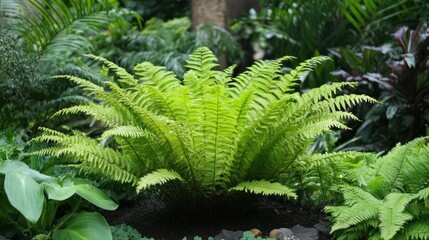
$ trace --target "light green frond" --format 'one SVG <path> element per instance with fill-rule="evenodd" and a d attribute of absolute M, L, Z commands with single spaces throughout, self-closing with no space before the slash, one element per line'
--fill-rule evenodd
<path fill-rule="evenodd" d="M 412 200 L 416 198 L 416 195 L 412 194 L 400 193 L 391 193 L 386 196 L 385 200 L 379 209 L 379 213 L 381 236 L 382 238 L 387 240 L 392 239 L 405 223 L 414 217 L 408 213 L 404 211 L 406 207 Z"/>
<path fill-rule="evenodd" d="M 195 149 L 205 149 L 200 153 L 202 161 L 201 163 L 202 169 L 212 169 L 212 171 L 208 172 L 204 170 L 202 174 L 202 185 L 214 189 L 218 185 L 223 185 L 230 182 L 231 167 L 236 147 L 236 136 L 237 138 L 236 120 L 224 96 L 224 88 L 220 85 L 209 87 L 205 88 L 210 88 L 203 97 L 202 104 L 204 104 L 203 115 L 204 113 L 204 121 L 200 123 L 197 123 L 194 129 L 196 136 L 201 136 L 196 138 Z"/>
<path fill-rule="evenodd" d="M 302 126 L 302 127 L 298 132 L 303 138 L 307 139 L 311 139 L 319 135 L 327 132 L 332 131 L 333 128 L 342 129 L 351 129 L 346 125 L 344 124 L 339 121 L 333 119 L 329 119 L 327 120 L 323 120 L 313 123 L 306 124 Z"/>
<path fill-rule="evenodd" d="M 358 204 L 366 204 L 369 206 L 378 206 L 381 204 L 381 200 L 378 199 L 369 193 L 358 187 L 348 186 L 346 185 L 341 187 L 341 190 L 344 196 L 346 205 L 351 206 Z"/>
<path fill-rule="evenodd" d="M 420 240 L 429 239 L 429 223 L 425 218 L 424 220 L 416 221 L 412 222 L 406 226 L 406 227 L 403 232 L 405 233 L 403 234 L 406 239 L 416 240 Z"/>
<path fill-rule="evenodd" d="M 57 144 L 57 146 L 41 150 L 34 153 L 35 154 L 44 155 L 46 154 L 57 157 L 66 156 L 79 159 L 79 160 L 86 169 L 93 169 L 90 171 L 98 171 L 110 177 L 115 180 L 122 182 L 130 182 L 134 184 L 136 181 L 136 175 L 138 176 L 140 171 L 138 163 L 130 160 L 124 160 L 128 157 L 122 155 L 122 153 L 109 148 L 105 148 L 100 146 L 98 141 L 83 134 L 67 135 L 65 136 L 51 135 L 47 133 L 36 138 L 32 141 L 43 142 L 53 142 Z"/>
<path fill-rule="evenodd" d="M 319 165 L 324 165 L 325 163 L 332 162 L 342 161 L 346 159 L 366 159 L 373 156 L 375 154 L 371 153 L 359 152 L 349 151 L 344 152 L 323 153 L 323 154 L 318 153 L 314 153 L 306 157 L 306 162 L 307 162 L 313 166 L 317 163 Z"/>
<path fill-rule="evenodd" d="M 134 69 L 136 75 L 139 76 L 139 80 L 142 81 L 142 85 L 150 85 L 155 86 L 162 92 L 169 92 L 181 86 L 180 81 L 176 77 L 173 72 L 165 70 L 165 67 L 155 66 L 151 63 L 147 62 L 143 62 L 135 66 Z"/>
<path fill-rule="evenodd" d="M 328 99 L 322 101 L 317 104 L 320 109 L 325 109 L 325 111 L 329 111 L 333 112 L 337 111 L 346 110 L 350 107 L 362 102 L 375 103 L 377 103 L 377 101 L 369 96 L 363 95 L 347 94 L 349 95 L 343 95 Z"/>
<path fill-rule="evenodd" d="M 104 88 L 97 85 L 89 81 L 78 77 L 67 75 L 59 75 L 51 77 L 54 78 L 59 78 L 57 79 L 65 78 L 70 80 L 74 82 L 80 86 L 83 90 L 90 92 L 90 94 L 98 95 L 99 93 L 104 94 Z"/>
<path fill-rule="evenodd" d="M 137 106 L 141 108 L 151 112 L 157 115 L 162 115 L 168 118 L 173 120 L 177 120 L 176 115 L 178 109 L 173 109 L 171 103 L 175 100 L 171 99 L 174 93 L 164 93 L 156 87 L 152 86 L 142 86 L 135 91 L 127 91 L 127 98 Z"/>
<path fill-rule="evenodd" d="M 279 90 L 278 81 L 281 71 L 282 62 L 291 58 L 289 56 L 275 60 L 266 62 L 264 61 L 259 61 L 255 63 L 246 71 L 238 76 L 229 84 L 228 93 L 233 99 L 241 98 L 241 94 L 247 94 L 248 90 L 252 90 L 252 101 L 251 108 L 260 111 L 267 107 L 271 103 L 277 100 L 283 96 L 284 92 Z"/>
<path fill-rule="evenodd" d="M 232 188 L 229 189 L 231 190 L 248 192 L 256 194 L 269 195 L 274 195 L 285 196 L 297 199 L 297 196 L 293 190 L 288 187 L 276 182 L 270 182 L 263 180 L 253 180 L 255 181 L 247 182 L 243 182 Z"/>
<path fill-rule="evenodd" d="M 106 65 L 109 69 L 113 70 L 119 78 L 119 81 L 128 85 L 133 86 L 137 85 L 138 81 L 134 79 L 133 75 L 129 74 L 124 68 L 120 67 L 114 63 L 106 59 L 105 58 L 90 54 L 88 54 L 84 55 L 90 58 L 101 62 Z"/>
<path fill-rule="evenodd" d="M 147 132 L 143 129 L 137 126 L 118 126 L 118 127 L 111 129 L 107 130 L 102 134 L 101 138 L 105 138 L 114 136 L 118 136 L 128 138 L 133 138 L 148 137 L 148 132 Z"/>
<path fill-rule="evenodd" d="M 285 76 L 280 77 L 280 79 L 283 83 L 281 88 L 285 90 L 286 91 L 293 88 L 297 83 L 303 80 L 302 78 L 309 72 L 307 71 L 312 71 L 315 67 L 325 61 L 332 60 L 328 57 L 324 56 L 317 56 L 300 63 L 296 68 L 292 70 L 287 74 L 283 75 Z"/>
<path fill-rule="evenodd" d="M 237 126 L 238 131 L 242 131 L 245 126 L 250 120 L 248 114 L 250 110 L 250 105 L 253 101 L 253 90 L 249 90 L 243 93 L 242 93 L 240 97 L 236 99 L 232 100 L 232 101 L 231 105 L 233 110 L 235 111 L 234 115 L 236 116 Z"/>
<path fill-rule="evenodd" d="M 381 183 L 373 185 L 378 189 L 373 189 L 382 195 L 386 195 L 393 189 L 402 189 L 403 184 L 404 173 L 408 166 L 412 168 L 412 163 L 419 154 L 420 149 L 427 143 L 427 138 L 418 138 L 402 146 L 400 145 L 397 146 L 386 155 L 378 160 L 372 167 L 375 171 L 375 174 L 382 176 Z"/>
<path fill-rule="evenodd" d="M 321 86 L 317 88 L 313 88 L 309 90 L 302 95 L 302 98 L 303 102 L 316 103 L 323 99 L 330 99 L 333 97 L 341 90 L 345 87 L 353 87 L 357 85 L 355 83 L 347 82 L 335 82 L 329 85 L 327 84 Z"/>
<path fill-rule="evenodd" d="M 421 189 L 418 193 L 419 198 L 424 201 L 425 205 L 425 206 L 429 208 L 429 187 L 426 187 L 428 188 Z"/>
<path fill-rule="evenodd" d="M 341 229 L 346 229 L 359 224 L 363 223 L 372 219 L 376 219 L 378 212 L 378 206 L 367 205 L 363 204 L 357 204 L 342 210 L 341 214 L 333 218 L 335 221 L 331 228 L 331 233 Z M 325 210 L 332 213 L 338 211 L 337 207 L 326 207 Z"/>
<path fill-rule="evenodd" d="M 164 184 L 169 181 L 176 180 L 180 181 L 184 181 L 184 180 L 178 173 L 173 170 L 165 169 L 159 169 L 157 170 L 152 172 L 148 174 L 141 178 L 140 179 L 137 185 L 137 192 L 139 192 L 157 184 Z"/>
<path fill-rule="evenodd" d="M 218 66 L 217 61 L 218 61 L 216 57 L 211 50 L 206 47 L 200 47 L 193 52 L 189 57 L 186 62 L 187 62 L 186 66 L 190 71 L 195 73 L 198 80 L 202 85 L 209 86 L 214 84 L 214 73 L 213 69 Z M 185 85 L 188 85 L 188 81 L 185 81 Z"/>
<path fill-rule="evenodd" d="M 104 122 L 107 126 L 111 126 L 128 125 L 129 123 L 134 121 L 131 115 L 121 114 L 117 109 L 96 104 L 91 103 L 88 105 L 83 105 L 75 106 L 67 108 L 60 110 L 53 115 L 53 117 L 58 116 L 70 114 L 79 114 L 83 113 L 92 116 L 96 119 Z"/>

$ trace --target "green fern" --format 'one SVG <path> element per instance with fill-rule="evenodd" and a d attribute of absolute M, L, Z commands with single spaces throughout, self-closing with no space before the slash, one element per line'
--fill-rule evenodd
<path fill-rule="evenodd" d="M 259 180 L 261 181 L 243 182 L 236 186 L 230 189 L 231 190 L 242 191 L 259 194 L 266 195 L 285 195 L 290 196 L 294 198 L 297 198 L 297 196 L 292 189 L 279 183 L 273 183 L 263 180 Z"/>
<path fill-rule="evenodd" d="M 183 83 L 169 71 L 149 63 L 142 63 L 135 66 L 136 78 L 115 64 L 99 57 L 89 56 L 100 61 L 117 74 L 117 78 L 106 83 L 106 90 L 80 78 L 66 77 L 84 88 L 87 93 L 97 99 L 98 104 L 81 105 L 59 111 L 56 115 L 84 113 L 105 124 L 107 128 L 98 141 L 78 132 L 68 135 L 49 130 L 32 141 L 52 142 L 54 146 L 35 153 L 70 157 L 81 163 L 84 171 L 99 171 L 113 179 L 135 185 L 139 190 L 156 185 L 162 188 L 165 182 L 172 180 L 183 187 L 189 196 L 207 198 L 227 194 L 233 189 L 261 194 L 272 194 L 296 197 L 293 189 L 278 183 L 280 176 L 293 171 L 298 164 L 299 157 L 306 153 L 314 137 L 335 128 L 347 128 L 343 120 L 356 119 L 352 114 L 342 111 L 350 106 L 362 101 L 375 102 L 372 98 L 360 95 L 341 95 L 341 88 L 354 85 L 350 83 L 333 84 L 301 94 L 293 91 L 293 87 L 303 75 L 328 58 L 316 57 L 306 61 L 286 74 L 281 73 L 282 61 L 292 59 L 287 57 L 269 62 L 258 62 L 239 76 L 232 78 L 232 68 L 221 71 L 215 69 L 218 65 L 212 52 L 206 47 L 198 49 L 189 57 Z M 105 138 L 114 138 L 117 149 L 99 145 Z M 174 190 L 161 192 L 173 195 Z"/>
<path fill-rule="evenodd" d="M 370 237 L 387 240 L 392 239 L 427 239 L 429 228 L 426 223 L 429 216 L 428 200 L 429 192 L 429 173 L 428 162 L 429 146 L 426 138 L 418 138 L 403 146 L 399 145 L 386 155 L 363 167 L 350 173 L 351 178 L 361 179 L 354 183 L 358 186 L 345 185 L 337 189 L 344 195 L 344 206 L 328 206 L 325 210 L 332 215 L 333 225 L 331 231 L 337 236 L 342 237 L 346 236 L 350 239 L 361 239 L 362 235 L 358 234 L 358 231 L 367 233 L 364 237 Z M 375 224 L 367 224 L 370 220 Z"/>

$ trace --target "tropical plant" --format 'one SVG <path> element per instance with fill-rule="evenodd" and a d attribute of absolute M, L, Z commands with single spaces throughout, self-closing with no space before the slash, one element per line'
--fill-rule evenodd
<path fill-rule="evenodd" d="M 291 186 L 297 191 L 299 198 L 299 202 L 303 205 L 318 205 L 332 203 L 342 202 L 342 196 L 337 192 L 332 190 L 332 187 L 341 183 L 348 183 L 349 181 L 347 176 L 349 171 L 353 169 L 358 169 L 367 164 L 368 159 L 374 157 L 374 153 L 368 153 L 347 151 L 343 152 L 339 151 L 338 152 L 328 153 L 314 153 L 300 156 L 296 161 L 295 170 L 284 175 L 282 182 L 289 186 Z"/>
<path fill-rule="evenodd" d="M 353 87 L 354 83 L 336 83 L 311 90 L 303 94 L 294 91 L 294 86 L 298 84 L 304 74 L 329 57 L 315 57 L 304 62 L 285 75 L 280 70 L 283 62 L 293 57 L 285 57 L 269 62 L 259 61 L 243 73 L 232 79 L 232 66 L 223 71 L 213 70 L 217 65 L 216 58 L 208 48 L 203 47 L 196 50 L 187 61 L 188 70 L 184 76 L 183 85 L 171 72 L 147 62 L 139 64 L 134 68 L 137 77 L 132 76 L 123 69 L 100 57 L 89 56 L 102 62 L 117 74 L 117 80 L 106 82 L 107 90 L 86 80 L 71 76 L 58 76 L 58 78 L 68 78 L 82 87 L 88 94 L 97 98 L 99 102 L 63 109 L 54 115 L 59 116 L 66 114 L 85 113 L 104 123 L 107 128 L 97 141 L 81 132 L 69 129 L 69 134 L 44 128 L 45 134 L 32 140 L 37 142 L 44 141 L 54 143 L 52 147 L 40 150 L 34 154 L 74 157 L 76 165 L 86 172 L 100 172 L 117 181 L 129 183 L 137 187 L 138 191 L 157 185 L 165 199 L 175 202 L 185 199 L 205 199 L 209 202 L 219 196 L 224 196 L 234 191 L 243 191 L 267 195 L 276 194 L 296 198 L 293 189 L 276 182 L 280 176 L 295 169 L 298 157 L 306 152 L 314 137 L 333 128 L 347 128 L 342 120 L 355 118 L 352 114 L 341 110 L 362 101 L 375 102 L 372 98 L 361 95 L 342 95 L 338 92 L 345 86 Z M 107 138 L 115 138 L 115 144 L 108 146 L 104 143 Z"/>
<path fill-rule="evenodd" d="M 344 196 L 344 203 L 338 206 L 328 206 L 324 210 L 331 214 L 332 225 L 331 231 L 337 239 L 429 239 L 429 226 L 427 220 L 429 216 L 429 178 L 429 167 L 428 161 L 429 147 L 427 138 L 418 138 L 403 146 L 398 145 L 386 155 L 375 160 L 365 167 L 352 171 L 349 176 L 354 184 L 342 185 L 335 188 Z"/>
<path fill-rule="evenodd" d="M 16 239 L 27 239 L 32 236 L 36 239 L 65 239 L 64 234 L 73 239 L 82 239 L 75 236 L 80 235 L 91 239 L 94 235 L 106 236 L 108 240 L 110 235 L 109 229 L 103 217 L 97 213 L 90 213 L 82 210 L 88 209 L 87 202 L 99 207 L 110 210 L 116 209 L 117 205 L 112 201 L 108 199 L 106 195 L 87 181 L 69 176 L 52 177 L 41 173 L 29 167 L 36 165 L 26 152 L 26 145 L 23 140 L 27 137 L 24 130 L 18 131 L 9 129 L 0 132 L 0 236 Z M 92 227 L 91 234 L 85 225 Z M 25 161 L 30 162 L 28 166 Z"/>
<path fill-rule="evenodd" d="M 95 50 L 89 39 L 98 34 L 110 22 L 123 18 L 127 11 L 111 9 L 108 5 L 104 5 L 105 1 L 88 0 L 70 1 L 29 0 L 31 1 L 5 0 L 0 3 L 0 20 L 1 24 L 0 37 L 2 56 L 1 62 L 2 66 L 0 73 L 0 84 L 2 88 L 0 113 L 2 118 L 0 128 L 13 127 L 13 128 L 22 127 L 34 128 L 49 121 L 49 116 L 59 109 L 70 105 L 72 100 L 76 102 L 87 101 L 87 99 L 80 96 L 72 85 L 48 78 L 55 74 L 71 74 L 80 75 L 92 79 L 91 72 L 88 68 L 83 69 L 78 56 L 83 53 L 87 53 Z"/>
<path fill-rule="evenodd" d="M 209 48 L 219 57 L 223 57 L 230 62 L 234 62 L 240 58 L 241 50 L 238 44 L 232 35 L 226 30 L 216 26 L 203 25 L 192 31 L 191 30 L 191 20 L 187 17 L 183 17 L 164 21 L 158 18 L 152 18 L 146 21 L 142 31 L 138 31 L 134 26 L 130 24 L 115 26 L 118 23 L 112 23 L 109 31 L 107 31 L 95 38 L 94 41 L 98 50 L 96 54 L 119 64 L 129 71 L 137 64 L 146 61 L 150 61 L 154 64 L 164 66 L 175 73 L 182 79 L 185 71 L 184 66 L 187 56 L 193 52 L 196 48 L 204 46 Z"/>
<path fill-rule="evenodd" d="M 328 48 L 348 45 L 357 46 L 364 44 L 381 44 L 386 40 L 386 36 L 396 28 L 404 24 L 411 26 L 416 24 L 427 16 L 429 5 L 426 1 L 418 0 L 411 1 L 403 0 L 387 0 L 383 1 L 377 0 L 328 0 L 324 1 L 312 0 L 260 0 L 261 10 L 257 12 L 253 10 L 248 17 L 238 19 L 232 27 L 240 36 L 252 41 L 254 49 L 260 53 L 258 55 L 270 58 L 277 57 L 292 53 L 296 54 L 299 61 L 312 57 L 316 51 L 326 55 Z"/>
<path fill-rule="evenodd" d="M 279 57 L 293 53 L 297 56 L 297 63 L 315 55 L 316 51 L 326 55 L 326 49 L 350 42 L 350 37 L 347 33 L 347 21 L 341 21 L 341 16 L 337 14 L 335 6 L 335 0 L 319 1 L 315 0 L 309 1 L 300 0 L 300 1 L 285 0 L 273 1 L 265 1 L 260 1 L 261 10 L 258 12 L 254 10 L 250 12 L 249 16 L 240 18 L 233 22 L 231 28 L 239 37 L 252 42 L 252 47 L 255 52 L 254 58 L 259 59 L 267 59 Z"/>
<path fill-rule="evenodd" d="M 344 80 L 358 82 L 357 92 L 367 94 L 378 99 L 382 104 L 373 106 L 363 105 L 356 110 L 356 115 L 366 120 L 358 128 L 354 137 L 359 139 L 354 145 L 362 145 L 371 150 L 385 150 L 391 148 L 397 141 L 408 141 L 426 134 L 426 126 L 429 120 L 429 106 L 427 101 L 429 86 L 429 69 L 427 65 L 429 57 L 429 28 L 427 22 L 422 22 L 415 30 L 411 30 L 406 27 L 401 28 L 393 34 L 397 45 L 384 45 L 380 47 L 363 47 L 362 52 L 356 54 L 348 49 L 341 49 L 338 53 L 345 63 L 344 69 L 334 73 L 342 76 Z"/>

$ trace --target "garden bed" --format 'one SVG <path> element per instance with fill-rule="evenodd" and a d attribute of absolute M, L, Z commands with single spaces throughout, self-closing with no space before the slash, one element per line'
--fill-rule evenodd
<path fill-rule="evenodd" d="M 272 229 L 285 227 L 290 228 L 298 224 L 307 227 L 312 227 L 319 222 L 324 220 L 326 216 L 322 211 L 321 207 L 306 208 L 296 203 L 283 201 L 278 198 L 259 198 L 255 199 L 249 209 L 241 213 L 233 212 L 219 214 L 212 218 L 206 218 L 199 216 L 191 216 L 182 214 L 176 209 L 171 209 L 147 195 L 141 195 L 138 200 L 124 204 L 120 204 L 120 208 L 113 212 L 105 212 L 103 213 L 110 225 L 116 225 L 125 223 L 131 226 L 140 232 L 143 236 L 169 240 L 186 238 L 191 239 L 195 236 L 199 236 L 205 239 L 210 236 L 214 237 L 224 229 L 235 231 L 241 230 L 244 231 L 254 228 L 260 229 L 264 235 L 268 235 Z M 330 239 L 327 235 L 319 234 L 319 240 Z"/>

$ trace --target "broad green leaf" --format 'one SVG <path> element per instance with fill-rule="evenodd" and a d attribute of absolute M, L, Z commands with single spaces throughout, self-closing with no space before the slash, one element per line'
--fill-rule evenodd
<path fill-rule="evenodd" d="M 98 239 L 103 240 L 112 240 L 112 236 L 111 231 L 106 221 L 103 216 L 98 213 L 81 212 L 71 218 L 65 223 L 66 225 L 64 228 L 57 230 L 53 233 L 53 240 L 94 240 Z"/>
<path fill-rule="evenodd" d="M 57 182 L 44 182 L 43 185 L 45 186 L 45 190 L 47 194 L 49 199 L 58 200 L 56 201 L 61 201 L 65 200 L 69 198 L 74 194 L 76 193 L 76 188 L 72 185 L 66 186 L 62 186 Z"/>
<path fill-rule="evenodd" d="M 113 201 L 102 191 L 88 182 L 81 179 L 65 179 L 65 183 L 67 180 L 66 187 L 71 182 L 73 187 L 75 188 L 77 194 L 86 200 L 99 207 L 106 210 L 113 210 L 117 209 L 118 205 Z"/>
<path fill-rule="evenodd" d="M 23 214 L 26 219 L 33 223 L 37 222 L 41 215 L 45 198 L 43 192 L 43 187 L 39 184 L 27 174 L 18 172 L 10 172 L 5 176 L 4 186 L 8 199 L 12 206 L 16 208 L 19 212 Z"/>
<path fill-rule="evenodd" d="M 51 179 L 53 179 L 54 178 L 40 173 L 39 172 L 28 167 L 24 162 L 18 161 L 6 160 L 8 161 L 1 162 L 0 165 L 0 173 L 6 174 L 10 172 L 18 172 L 25 173 L 31 176 L 34 180 L 39 181 L 43 181 Z"/>

